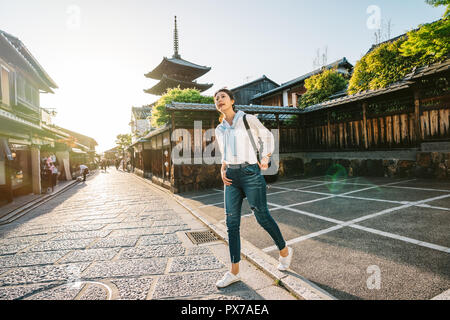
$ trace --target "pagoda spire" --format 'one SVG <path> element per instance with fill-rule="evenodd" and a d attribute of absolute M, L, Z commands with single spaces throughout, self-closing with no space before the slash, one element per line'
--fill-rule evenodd
<path fill-rule="evenodd" d="M 159 80 L 159 83 L 149 89 L 143 90 L 147 93 L 162 96 L 170 88 L 180 87 L 182 89 L 193 88 L 202 92 L 212 87 L 214 84 L 202 84 L 198 83 L 194 80 L 210 71 L 211 67 L 202 66 L 182 59 L 179 53 L 179 43 L 177 23 L 177 16 L 175 16 L 174 41 L 174 52 L 172 58 L 164 57 L 160 64 L 151 71 L 144 75 L 145 77 L 157 80 Z"/>
<path fill-rule="evenodd" d="M 181 59 L 180 58 L 182 57 L 179 54 L 178 50 L 179 48 L 178 31 L 177 28 L 177 18 L 175 15 L 175 21 L 174 38 L 174 53 L 173 58 Z"/>

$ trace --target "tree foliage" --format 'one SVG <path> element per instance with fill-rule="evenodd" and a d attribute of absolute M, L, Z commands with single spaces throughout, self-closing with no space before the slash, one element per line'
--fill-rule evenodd
<path fill-rule="evenodd" d="M 115 142 L 119 150 L 123 151 L 124 150 L 129 146 L 130 146 L 132 142 L 132 138 L 131 134 L 120 134 L 116 136 L 116 140 Z"/>
<path fill-rule="evenodd" d="M 401 80 L 416 67 L 420 67 L 426 65 L 447 59 L 450 53 L 450 19 L 442 19 L 438 21 L 430 24 L 420 26 L 418 30 L 410 31 L 404 36 L 392 42 L 383 43 L 362 58 L 355 66 L 352 77 L 349 84 L 348 93 L 353 94 L 367 90 L 374 90 L 386 87 L 391 84 Z"/>
<path fill-rule="evenodd" d="M 348 81 L 343 75 L 335 70 L 324 70 L 324 71 L 305 80 L 305 84 L 304 85 L 307 90 L 305 94 L 302 95 L 299 101 L 299 108 L 303 109 L 311 105 L 317 104 L 326 100 L 332 95 L 338 92 L 343 90 L 347 87 Z"/>
<path fill-rule="evenodd" d="M 450 15 L 450 0 L 426 0 L 425 2 L 428 4 L 433 6 L 436 7 L 443 5 L 447 7 L 445 12 L 444 17 L 449 17 Z"/>
<path fill-rule="evenodd" d="M 158 100 L 152 111 L 151 121 L 152 127 L 157 127 L 161 126 L 165 124 L 169 121 L 169 115 L 166 109 L 166 105 L 172 102 L 198 103 L 205 104 L 210 104 L 214 103 L 213 97 L 207 96 L 202 96 L 199 90 L 195 89 L 182 89 L 178 88 L 168 89 L 166 93 Z"/>
<path fill-rule="evenodd" d="M 417 65 L 426 65 L 426 64 L 441 60 L 449 54 L 450 50 L 450 19 L 446 18 L 438 21 L 434 23 L 421 26 L 419 30 L 411 32 L 408 32 L 406 41 L 401 45 L 400 50 L 401 55 L 405 57 L 411 57 Z"/>

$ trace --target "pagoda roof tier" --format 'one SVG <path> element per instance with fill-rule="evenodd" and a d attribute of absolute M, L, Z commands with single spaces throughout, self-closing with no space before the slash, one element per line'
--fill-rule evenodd
<path fill-rule="evenodd" d="M 155 95 L 161 96 L 166 92 L 168 88 L 175 88 L 179 86 L 181 90 L 182 89 L 186 89 L 191 88 L 196 89 L 202 92 L 212 87 L 214 84 L 200 84 L 195 82 L 189 81 L 183 81 L 171 78 L 163 74 L 161 81 L 153 87 L 144 91 L 144 92 Z"/>
<path fill-rule="evenodd" d="M 184 81 L 191 81 L 205 74 L 211 70 L 211 67 L 202 66 L 198 65 L 177 57 L 169 58 L 164 57 L 161 63 L 152 71 L 146 74 L 145 73 L 145 77 L 150 78 L 157 80 L 161 80 L 164 75 L 168 75 L 174 78 L 183 78 Z"/>

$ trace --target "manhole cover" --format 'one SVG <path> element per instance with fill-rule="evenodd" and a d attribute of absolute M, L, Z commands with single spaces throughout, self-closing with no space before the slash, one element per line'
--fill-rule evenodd
<path fill-rule="evenodd" d="M 219 240 L 215 234 L 213 232 L 209 231 L 201 231 L 199 232 L 186 232 L 186 234 L 189 238 L 194 244 L 202 244 L 211 242 Z"/>

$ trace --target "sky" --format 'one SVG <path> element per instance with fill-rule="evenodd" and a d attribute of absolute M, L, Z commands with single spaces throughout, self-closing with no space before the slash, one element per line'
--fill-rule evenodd
<path fill-rule="evenodd" d="M 426 4 L 424 0 L 234 0 L 221 1 L 211 0 L 40 0 L 0 0 L 0 29 L 19 38 L 59 87 L 54 94 L 41 94 L 41 107 L 57 109 L 54 124 L 93 137 L 98 142 L 97 153 L 115 147 L 115 139 L 118 134 L 130 133 L 131 106 L 140 107 L 154 102 L 159 98 L 142 91 L 157 84 L 157 80 L 145 78 L 144 74 L 152 70 L 166 57 L 171 58 L 173 54 L 174 16 L 177 16 L 180 58 L 201 65 L 211 67 L 211 71 L 196 80 L 200 83 L 214 83 L 213 87 L 202 93 L 209 96 L 221 87 L 233 88 L 265 75 L 280 85 L 315 69 L 313 62 L 319 49 L 322 54 L 327 49 L 327 62 L 331 63 L 344 57 L 354 65 L 370 48 L 375 40 L 376 28 L 391 22 L 391 37 L 400 35 L 422 24 L 438 20 L 445 11 L 444 7 L 435 8 Z"/>

